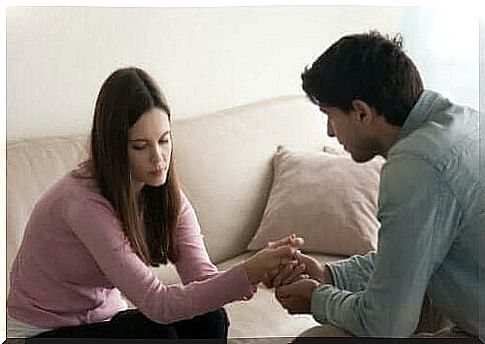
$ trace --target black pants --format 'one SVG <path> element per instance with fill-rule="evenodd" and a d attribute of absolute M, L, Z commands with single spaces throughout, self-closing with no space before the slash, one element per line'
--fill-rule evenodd
<path fill-rule="evenodd" d="M 76 326 L 60 328 L 42 333 L 32 338 L 119 338 L 142 339 L 164 338 L 175 339 L 202 339 L 227 338 L 229 324 L 229 320 L 226 312 L 223 307 L 218 310 L 189 319 L 170 324 L 164 325 L 151 321 L 136 309 L 132 309 L 120 312 L 109 321 L 98 323 Z"/>

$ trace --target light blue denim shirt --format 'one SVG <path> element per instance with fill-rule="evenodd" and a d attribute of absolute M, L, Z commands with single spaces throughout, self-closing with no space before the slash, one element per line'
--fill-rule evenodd
<path fill-rule="evenodd" d="M 328 264 L 336 286 L 322 284 L 312 293 L 311 310 L 314 317 L 319 322 L 332 324 L 359 336 L 409 337 L 413 334 L 418 323 L 422 304 L 425 293 L 429 296 L 435 307 L 461 329 L 469 333 L 478 335 L 485 322 L 485 299 L 484 286 L 480 284 L 480 273 L 485 278 L 485 217 L 482 187 L 479 178 L 479 157 L 484 158 L 479 149 L 479 117 L 477 112 L 469 108 L 455 105 L 437 93 L 425 90 L 401 129 L 399 140 L 391 149 L 381 171 L 378 218 L 381 223 L 376 252 L 371 252 L 364 256 L 354 256 L 344 261 Z"/>

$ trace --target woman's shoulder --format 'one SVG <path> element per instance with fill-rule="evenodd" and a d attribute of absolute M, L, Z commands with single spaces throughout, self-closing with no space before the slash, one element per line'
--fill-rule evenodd
<path fill-rule="evenodd" d="M 47 197 L 64 209 L 63 212 L 66 216 L 68 215 L 79 216 L 79 214 L 90 214 L 97 217 L 99 216 L 106 217 L 106 219 L 116 217 L 114 209 L 110 201 L 102 195 L 95 179 L 76 176 L 68 173 L 57 182 L 57 184 L 52 191 L 52 195 Z"/>
<path fill-rule="evenodd" d="M 79 193 L 92 193 L 99 194 L 99 189 L 95 179 L 90 177 L 83 176 L 79 176 L 75 174 L 71 171 L 59 180 L 59 186 L 69 191 Z"/>
<path fill-rule="evenodd" d="M 189 198 L 185 192 L 181 190 L 180 191 L 180 208 L 179 215 L 182 215 L 188 212 L 193 212 L 193 207 L 191 202 Z"/>
<path fill-rule="evenodd" d="M 95 179 L 91 178 L 76 176 L 69 172 L 52 185 L 50 189 L 43 196 L 49 198 L 61 199 L 66 202 L 89 198 L 99 199 L 100 200 L 104 199 L 98 187 Z"/>
<path fill-rule="evenodd" d="M 76 209 L 85 208 L 88 203 L 93 201 L 97 204 L 102 204 L 106 207 L 109 207 L 109 202 L 105 201 L 97 189 L 95 180 L 83 178 L 77 178 L 67 173 L 52 184 L 40 197 L 36 202 L 31 216 L 46 218 L 50 218 L 52 214 L 58 214 L 55 216 L 64 216 L 67 209 Z"/>
<path fill-rule="evenodd" d="M 185 192 L 181 190 L 180 191 L 180 202 L 181 206 L 183 204 L 188 204 L 186 203 L 190 204 L 190 202 Z"/>
<path fill-rule="evenodd" d="M 180 204 L 178 217 L 177 222 L 179 227 L 189 227 L 198 226 L 198 221 L 197 217 L 196 212 L 190 200 L 190 195 L 188 195 L 182 191 L 180 191 Z"/>

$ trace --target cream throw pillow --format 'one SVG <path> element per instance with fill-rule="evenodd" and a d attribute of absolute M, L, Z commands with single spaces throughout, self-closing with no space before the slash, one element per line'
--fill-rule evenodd
<path fill-rule="evenodd" d="M 323 152 L 308 152 L 296 151 L 280 146 L 273 159 L 273 183 L 267 204 L 259 227 L 254 237 L 248 246 L 248 250 L 258 250 L 266 246 L 269 241 L 273 241 L 292 233 L 302 236 L 306 240 L 302 251 L 342 255 L 363 254 L 376 248 L 378 230 L 380 225 L 376 217 L 380 169 L 384 159 L 376 158 L 364 164 L 354 162 L 348 154 L 334 154 Z"/>

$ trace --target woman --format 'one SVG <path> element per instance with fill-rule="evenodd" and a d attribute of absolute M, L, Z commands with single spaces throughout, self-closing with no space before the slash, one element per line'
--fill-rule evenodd
<path fill-rule="evenodd" d="M 222 305 L 237 300 L 247 300 L 255 293 L 257 284 L 264 279 L 265 273 L 294 258 L 301 240 L 292 236 L 259 252 L 246 261 L 224 272 L 219 272 L 209 260 L 194 211 L 185 195 L 180 191 L 173 164 L 170 110 L 159 88 L 147 73 L 137 68 L 124 68 L 112 73 L 102 86 L 96 103 L 91 136 L 89 159 L 50 188 L 37 203 L 27 224 L 24 237 L 10 274 L 11 286 L 7 301 L 8 337 L 48 337 L 167 338 L 206 338 L 227 337 L 228 319 Z M 165 285 L 150 272 L 149 267 L 169 263 L 174 263 L 183 283 L 179 285 Z M 125 295 L 137 308 L 128 311 L 120 294 Z"/>

